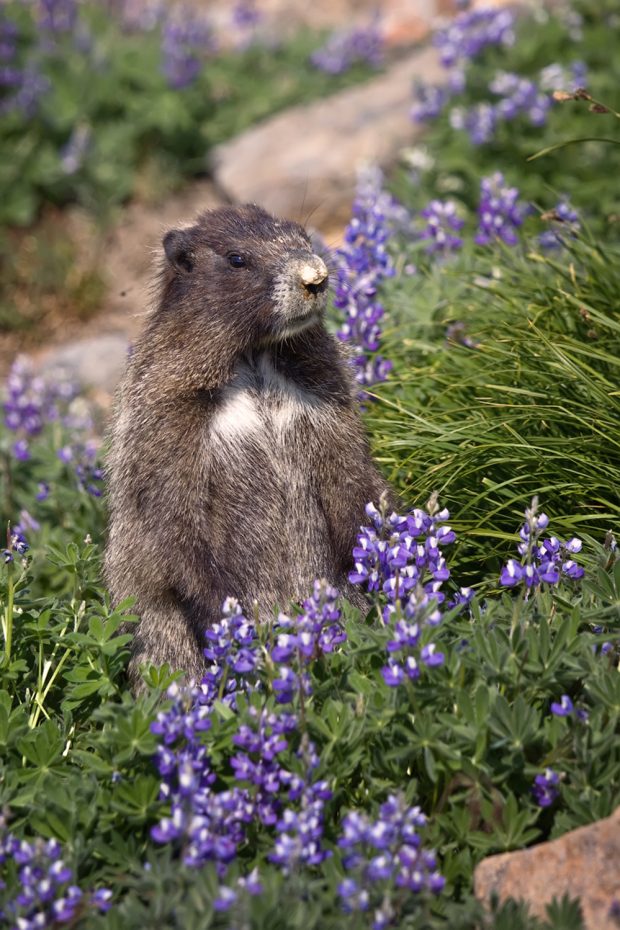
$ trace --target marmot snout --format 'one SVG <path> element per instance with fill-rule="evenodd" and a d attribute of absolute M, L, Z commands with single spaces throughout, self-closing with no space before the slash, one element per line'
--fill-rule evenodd
<path fill-rule="evenodd" d="M 359 416 L 352 376 L 338 344 L 323 325 L 329 275 L 322 259 L 314 254 L 307 234 L 299 225 L 274 218 L 255 205 L 204 212 L 192 226 L 166 233 L 158 302 L 134 348 L 119 395 L 108 466 L 110 515 L 105 571 L 115 602 L 135 594 L 140 618 L 130 672 L 136 685 L 140 662 L 168 663 L 197 677 L 203 672 L 204 631 L 219 618 L 224 598 L 237 596 L 245 610 L 257 609 L 260 620 L 308 595 L 315 577 L 322 577 L 352 595 L 347 579 L 355 537 L 368 500 L 377 501 L 387 484 L 372 465 Z"/>

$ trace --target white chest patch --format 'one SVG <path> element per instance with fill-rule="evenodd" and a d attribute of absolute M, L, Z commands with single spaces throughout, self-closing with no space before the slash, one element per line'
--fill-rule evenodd
<path fill-rule="evenodd" d="M 264 427 L 264 422 L 261 416 L 257 400 L 249 388 L 232 384 L 225 390 L 220 406 L 211 423 L 211 431 L 212 435 L 223 441 L 235 441 L 251 433 L 258 432 Z"/>
<path fill-rule="evenodd" d="M 246 438 L 258 441 L 272 442 L 279 440 L 301 415 L 320 416 L 322 404 L 318 397 L 284 376 L 274 368 L 268 356 L 264 354 L 258 358 L 253 368 L 246 364 L 240 365 L 235 377 L 224 390 L 218 409 L 211 423 L 211 436 L 220 442 L 234 443 Z"/>

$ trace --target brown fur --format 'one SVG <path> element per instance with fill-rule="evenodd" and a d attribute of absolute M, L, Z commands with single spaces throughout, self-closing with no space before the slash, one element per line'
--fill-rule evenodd
<path fill-rule="evenodd" d="M 387 485 L 371 462 L 358 411 L 354 383 L 337 341 L 327 333 L 322 321 L 327 281 L 314 289 L 302 286 L 299 269 L 317 263 L 305 231 L 296 224 L 277 220 L 255 206 L 208 211 L 189 229 L 172 231 L 163 239 L 167 258 L 162 269 L 159 300 L 132 352 L 119 397 L 108 464 L 110 519 L 105 571 L 114 602 L 135 594 L 140 618 L 130 671 L 134 685 L 139 684 L 140 662 L 167 663 L 194 676 L 202 675 L 204 631 L 220 617 L 221 604 L 229 594 L 238 598 L 246 611 L 256 610 L 261 621 L 273 615 L 274 608 L 308 596 L 314 577 L 324 577 L 346 593 L 358 595 L 348 584 L 352 548 L 368 500 L 377 501 Z M 288 335 L 287 323 L 301 314 L 310 313 L 308 326 Z M 231 267 L 230 252 L 243 257 L 245 267 Z"/>

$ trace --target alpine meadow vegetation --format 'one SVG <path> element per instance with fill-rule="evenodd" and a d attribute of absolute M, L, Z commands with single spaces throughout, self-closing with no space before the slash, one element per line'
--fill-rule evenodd
<path fill-rule="evenodd" d="M 260 625 L 231 596 L 205 639 L 206 676 L 187 684 L 165 667 L 144 669 L 145 693 L 133 697 L 125 679 L 132 633 L 118 633 L 133 604 L 111 605 L 100 576 L 105 526 L 105 448 L 96 442 L 98 412 L 61 372 L 43 377 L 18 358 L 6 381 L 0 442 L 1 508 L 5 533 L 0 570 L 0 921 L 10 928 L 171 928 L 487 930 L 578 930 L 584 926 L 578 901 L 567 898 L 549 904 L 545 919 L 532 916 L 522 902 L 492 902 L 486 910 L 473 896 L 473 869 L 488 854 L 525 848 L 612 814 L 620 801 L 620 450 L 617 191 L 618 123 L 613 109 L 619 63 L 610 54 L 620 27 L 611 2 L 595 14 L 575 6 L 533 24 L 506 11 L 463 11 L 435 40 L 452 78 L 446 88 L 417 89 L 411 107 L 432 111 L 423 147 L 408 152 L 393 178 L 369 169 L 362 178 L 343 246 L 330 256 L 335 293 L 329 323 L 350 347 L 375 455 L 404 502 L 395 514 L 381 501 L 369 501 L 352 557 L 351 581 L 368 594 L 364 615 L 319 578 L 305 600 Z M 585 136 L 612 140 L 567 145 L 528 162 L 526 157 Z"/>

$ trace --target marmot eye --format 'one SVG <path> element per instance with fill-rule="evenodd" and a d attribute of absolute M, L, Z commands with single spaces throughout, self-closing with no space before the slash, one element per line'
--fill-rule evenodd
<path fill-rule="evenodd" d="M 246 266 L 246 262 L 244 258 L 240 255 L 236 253 L 232 253 L 228 255 L 228 260 L 230 265 L 235 268 L 240 268 Z"/>

